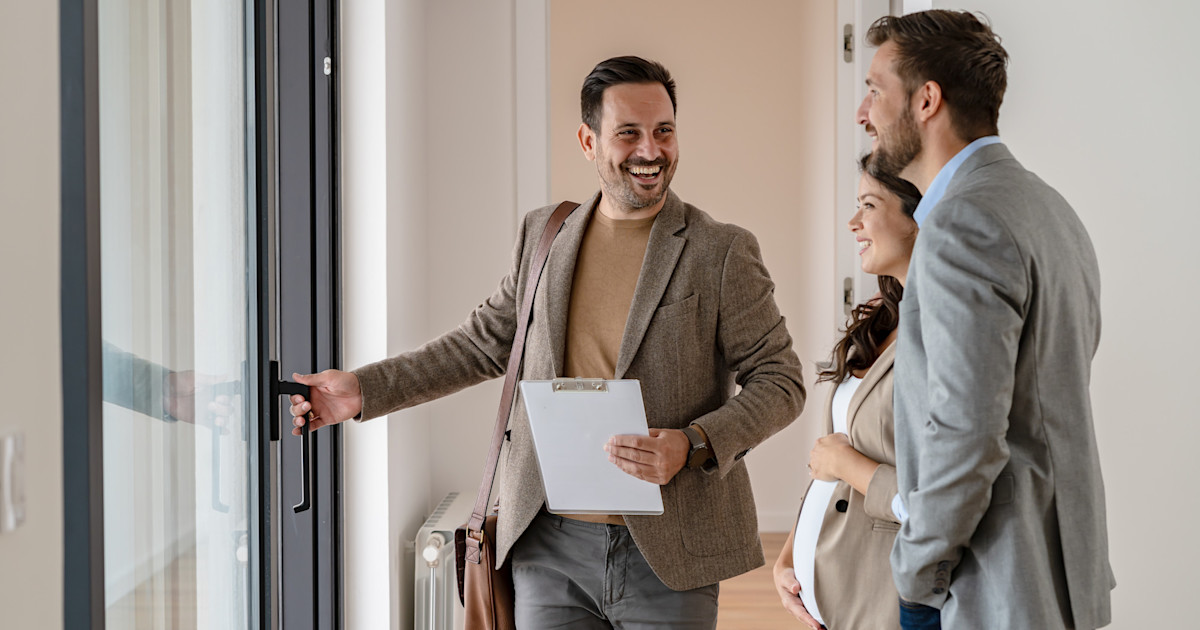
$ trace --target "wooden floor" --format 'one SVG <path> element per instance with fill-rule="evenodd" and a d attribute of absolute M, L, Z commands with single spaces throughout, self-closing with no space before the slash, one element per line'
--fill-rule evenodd
<path fill-rule="evenodd" d="M 721 583 L 717 626 L 718 630 L 764 630 L 806 628 L 784 611 L 775 592 L 771 569 L 786 538 L 787 533 L 762 533 L 762 537 L 766 565 L 753 571 Z M 110 606 L 107 611 L 109 627 L 144 628 L 169 627 L 180 628 L 195 627 L 196 612 L 195 573 L 195 554 L 185 554 L 179 562 L 173 563 L 163 577 L 175 577 L 157 587 L 161 592 L 155 593 L 152 583 L 163 580 L 148 581 L 134 592 Z"/>
<path fill-rule="evenodd" d="M 807 628 L 784 610 L 775 592 L 772 573 L 772 567 L 787 537 L 787 533 L 762 533 L 762 537 L 766 565 L 748 573 L 720 583 L 720 591 L 717 629 L 722 630 L 759 630 Z"/>

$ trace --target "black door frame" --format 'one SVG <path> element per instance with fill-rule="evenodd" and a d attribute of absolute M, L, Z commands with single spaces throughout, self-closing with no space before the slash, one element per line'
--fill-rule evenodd
<path fill-rule="evenodd" d="M 277 130 L 278 207 L 277 216 L 278 345 L 279 373 L 287 380 L 293 372 L 310 373 L 340 366 L 340 248 L 337 157 L 337 94 L 333 71 L 337 48 L 337 0 L 277 0 Z M 283 418 L 280 444 L 280 620 L 285 628 L 333 630 L 342 626 L 341 426 L 329 427 L 310 434 L 311 487 L 303 490 L 302 439 L 291 436 L 289 416 Z M 312 503 L 308 511 L 296 513 L 292 508 L 306 493 Z"/>
<path fill-rule="evenodd" d="M 104 629 L 104 587 L 103 470 L 100 296 L 100 237 L 98 52 L 96 0 L 59 0 L 60 38 L 61 279 L 62 387 L 63 394 L 64 628 Z"/>

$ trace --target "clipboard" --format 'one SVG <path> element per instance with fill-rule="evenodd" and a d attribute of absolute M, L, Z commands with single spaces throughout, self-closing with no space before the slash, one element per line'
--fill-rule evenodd
<path fill-rule="evenodd" d="M 661 490 L 658 485 L 631 476 L 610 462 L 603 446 L 613 434 L 649 435 L 640 385 L 637 380 L 614 380 L 571 378 L 546 381 L 521 381 L 520 385 L 543 481 L 548 511 L 561 514 L 625 514 L 658 515 L 663 513 Z"/>

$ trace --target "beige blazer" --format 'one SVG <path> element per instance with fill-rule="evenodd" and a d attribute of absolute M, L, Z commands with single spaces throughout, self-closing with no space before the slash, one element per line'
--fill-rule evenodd
<path fill-rule="evenodd" d="M 870 482 L 865 497 L 843 481 L 838 482 L 826 511 L 816 548 L 814 574 L 817 602 L 827 627 L 836 630 L 899 628 L 897 594 L 892 578 L 889 556 L 899 525 L 890 507 L 897 490 L 893 433 L 893 367 L 896 346 L 894 342 L 883 351 L 865 375 L 849 404 L 847 415 L 847 433 L 854 448 L 880 464 Z M 825 435 L 833 432 L 832 404 L 835 389 L 827 398 L 824 411 Z"/>
<path fill-rule="evenodd" d="M 681 428 L 694 421 L 703 427 L 715 451 L 719 467 L 713 474 L 685 468 L 663 488 L 664 515 L 625 517 L 630 532 L 652 569 L 668 587 L 681 590 L 705 586 L 761 566 L 764 561 L 758 536 L 755 506 L 743 457 L 746 452 L 793 421 L 801 411 L 805 395 L 800 364 L 773 296 L 773 286 L 752 233 L 717 221 L 670 193 L 653 226 L 617 360 L 615 377 L 640 379 L 650 427 Z M 503 373 L 515 333 L 516 311 L 538 239 L 554 205 L 529 213 L 521 225 L 510 268 L 493 295 L 477 308 L 461 326 L 413 351 L 356 370 L 364 396 L 364 419 L 432 400 Z M 597 194 L 569 217 L 553 245 L 535 299 L 522 372 L 523 379 L 549 379 L 562 374 L 568 307 L 575 262 L 586 226 L 598 200 Z M 519 391 L 509 422 L 511 435 L 499 491 L 498 556 L 502 561 L 544 503 L 544 492 L 525 410 Z M 478 440 L 485 441 L 490 432 L 487 420 L 480 418 Z"/>

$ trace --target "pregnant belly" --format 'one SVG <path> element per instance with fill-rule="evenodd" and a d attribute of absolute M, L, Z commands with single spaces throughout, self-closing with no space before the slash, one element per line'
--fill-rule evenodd
<path fill-rule="evenodd" d="M 796 527 L 793 551 L 793 564 L 795 573 L 801 588 L 802 601 L 809 613 L 820 622 L 825 623 L 816 604 L 814 577 L 814 558 L 817 543 L 825 513 L 837 484 L 833 482 L 814 480 L 811 485 L 803 503 Z"/>

